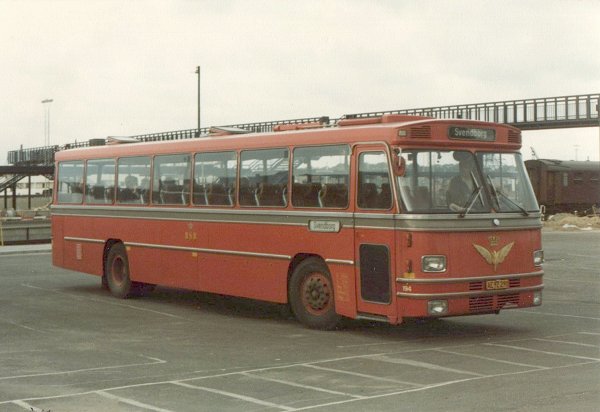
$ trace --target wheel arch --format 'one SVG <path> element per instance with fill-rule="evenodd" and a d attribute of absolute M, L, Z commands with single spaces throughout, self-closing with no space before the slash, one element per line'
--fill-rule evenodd
<path fill-rule="evenodd" d="M 297 266 L 301 263 L 307 259 L 311 258 L 315 258 L 321 260 L 323 264 L 327 265 L 325 261 L 321 256 L 317 254 L 307 253 L 297 253 L 292 259 L 288 267 L 287 280 L 287 287 L 289 290 L 289 282 L 292 275 Z"/>

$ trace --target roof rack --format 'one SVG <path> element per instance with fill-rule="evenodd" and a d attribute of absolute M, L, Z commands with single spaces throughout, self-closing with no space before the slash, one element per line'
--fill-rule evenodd
<path fill-rule="evenodd" d="M 119 144 L 132 143 L 138 143 L 141 141 L 140 140 L 134 137 L 126 136 L 108 136 L 106 139 L 106 144 L 109 145 Z"/>
<path fill-rule="evenodd" d="M 219 126 L 209 127 L 209 136 L 235 135 L 251 133 L 251 132 L 245 129 L 236 127 Z"/>

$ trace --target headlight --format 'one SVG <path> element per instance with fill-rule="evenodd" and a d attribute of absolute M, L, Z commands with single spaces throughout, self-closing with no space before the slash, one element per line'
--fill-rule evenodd
<path fill-rule="evenodd" d="M 535 250 L 533 254 L 533 260 L 534 266 L 541 266 L 544 262 L 544 254 L 543 250 Z"/>
<path fill-rule="evenodd" d="M 428 314 L 430 315 L 437 316 L 444 315 L 448 313 L 448 304 L 447 300 L 436 300 L 434 301 L 428 301 Z"/>
<path fill-rule="evenodd" d="M 437 273 L 446 271 L 446 257 L 441 255 L 433 255 L 429 256 L 422 256 L 422 271 L 430 273 Z"/>

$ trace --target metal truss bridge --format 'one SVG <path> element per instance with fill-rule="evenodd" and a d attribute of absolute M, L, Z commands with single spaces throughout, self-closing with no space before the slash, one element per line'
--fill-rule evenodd
<path fill-rule="evenodd" d="M 457 118 L 509 124 L 523 130 L 532 130 L 600 126 L 599 108 L 600 104 L 600 93 L 590 94 L 526 99 L 484 103 L 467 104 L 411 109 L 392 110 L 344 115 L 342 118 L 360 118 L 380 116 L 384 114 L 402 114 L 428 116 L 441 119 Z M 8 163 L 12 165 L 53 165 L 55 152 L 61 150 L 105 144 L 105 139 L 93 139 L 86 142 L 67 144 L 60 146 L 51 146 L 16 150 L 8 152 Z M 269 132 L 277 125 L 316 122 L 333 125 L 339 120 L 326 117 L 308 118 L 226 125 L 222 127 L 233 127 L 245 129 L 252 132 Z M 160 141 L 196 138 L 209 134 L 209 127 L 200 129 L 190 129 L 133 136 L 140 141 Z M 3 186 L 0 180 L 0 193 L 7 188 L 8 179 Z"/>

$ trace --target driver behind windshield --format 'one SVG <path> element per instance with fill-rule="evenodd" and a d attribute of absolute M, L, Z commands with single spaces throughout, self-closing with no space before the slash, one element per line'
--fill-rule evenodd
<path fill-rule="evenodd" d="M 450 182 L 447 194 L 447 200 L 450 210 L 459 211 L 463 210 L 472 193 L 475 189 L 475 185 L 473 176 L 476 172 L 474 160 L 471 154 L 464 152 L 454 152 L 454 159 L 459 161 L 459 174 L 453 177 Z"/>

